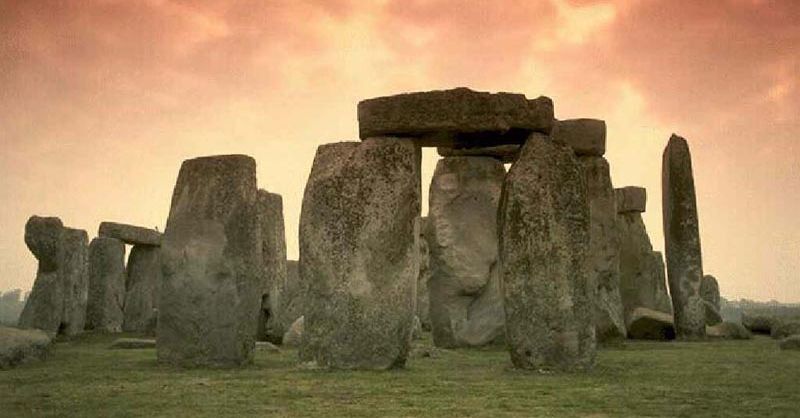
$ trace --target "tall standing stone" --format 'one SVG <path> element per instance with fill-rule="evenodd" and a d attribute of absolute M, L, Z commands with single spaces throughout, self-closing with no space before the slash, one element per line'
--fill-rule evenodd
<path fill-rule="evenodd" d="M 61 331 L 66 335 L 76 335 L 82 333 L 85 327 L 88 300 L 89 280 L 89 243 L 87 231 L 69 228 L 64 228 L 63 237 L 64 252 L 60 270 L 64 287 L 64 301 Z"/>
<path fill-rule="evenodd" d="M 421 217 L 419 225 L 419 273 L 417 282 L 416 313 L 420 320 L 420 324 L 422 329 L 429 331 L 431 330 L 430 312 L 430 304 L 428 284 L 431 276 L 430 265 L 430 253 L 425 233 L 427 229 L 428 217 Z"/>
<path fill-rule="evenodd" d="M 123 312 L 126 288 L 125 259 L 125 247 L 123 242 L 115 238 L 97 237 L 89 245 L 89 286 L 86 319 L 86 329 L 104 332 L 121 332 L 124 318 Z"/>
<path fill-rule="evenodd" d="M 716 278 L 711 275 L 704 275 L 701 281 L 700 288 L 700 294 L 704 304 L 705 309 L 706 325 L 712 326 L 721 323 L 723 319 L 720 312 L 720 295 L 719 286 Z"/>
<path fill-rule="evenodd" d="M 409 349 L 415 308 L 416 283 L 418 272 L 418 218 L 420 214 L 420 151 L 411 141 L 394 138 L 374 138 L 360 142 L 346 142 L 323 145 L 318 148 L 305 190 L 300 221 L 300 276 L 306 291 L 304 330 L 300 350 L 300 358 L 314 361 L 321 367 L 345 369 L 384 369 L 404 366 Z"/>
<path fill-rule="evenodd" d="M 157 321 L 158 297 L 162 277 L 160 251 L 160 247 L 156 246 L 139 244 L 132 247 L 128 260 L 127 269 L 126 294 L 124 308 L 124 317 L 122 329 L 127 332 L 154 333 Z"/>
<path fill-rule="evenodd" d="M 430 188 L 430 203 L 426 234 L 429 249 L 431 277 L 429 281 L 430 315 L 434 343 L 439 347 L 451 348 L 462 346 L 485 345 L 503 335 L 504 315 L 502 300 L 496 286 L 498 274 L 497 210 L 505 173 L 503 163 L 491 157 L 471 157 L 446 157 L 438 161 Z"/>
<path fill-rule="evenodd" d="M 586 258 L 590 240 L 590 216 L 585 183 L 581 168 L 570 147 L 534 133 L 527 141 L 518 159 L 506 177 L 498 215 L 500 260 L 502 268 L 502 284 L 506 317 L 506 338 L 512 362 L 517 368 L 566 370 L 590 368 L 594 363 L 596 347 L 593 308 L 595 289 L 586 270 Z"/>
<path fill-rule="evenodd" d="M 286 287 L 287 273 L 287 265 L 285 232 L 282 197 L 278 194 L 268 192 L 264 190 L 258 190 L 259 219 L 261 236 L 261 252 L 263 259 L 264 272 L 261 311 L 258 323 L 258 338 L 266 339 L 273 342 L 279 343 L 283 335 L 296 318 L 290 318 L 281 314 L 281 292 Z"/>
<path fill-rule="evenodd" d="M 187 366 L 238 366 L 252 363 L 263 273 L 257 206 L 256 165 L 252 158 L 244 155 L 229 155 L 197 158 L 185 161 L 182 165 L 173 195 L 170 212 L 161 246 L 162 274 L 157 331 L 157 354 L 159 362 Z"/>
<path fill-rule="evenodd" d="M 702 298 L 699 293 L 700 285 L 703 274 L 695 190 L 691 158 L 688 145 L 685 139 L 673 134 L 668 143 L 663 154 L 662 185 L 663 222 L 665 239 L 667 274 L 674 310 L 676 334 L 679 338 L 701 338 L 705 336 L 705 310 Z"/>

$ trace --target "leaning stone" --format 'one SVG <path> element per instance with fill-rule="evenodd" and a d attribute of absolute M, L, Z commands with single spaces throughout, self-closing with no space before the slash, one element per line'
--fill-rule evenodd
<path fill-rule="evenodd" d="M 258 324 L 257 338 L 275 342 L 279 342 L 294 318 L 281 314 L 282 308 L 282 302 L 281 292 L 286 287 L 287 275 L 287 263 L 283 204 L 281 195 L 258 189 L 258 216 L 260 227 L 260 252 L 263 258 L 264 274 L 262 283 L 261 304 L 261 312 Z"/>
<path fill-rule="evenodd" d="M 720 292 L 718 283 L 715 277 L 710 275 L 704 275 L 701 281 L 700 288 L 700 294 L 703 300 L 708 302 L 713 307 L 717 310 L 721 309 L 720 308 Z"/>
<path fill-rule="evenodd" d="M 0 370 L 9 369 L 18 365 L 33 361 L 44 359 L 48 354 L 51 344 L 52 339 L 48 334 L 41 330 L 33 329 L 26 330 L 8 327 L 0 326 Z"/>
<path fill-rule="evenodd" d="M 114 340 L 109 348 L 114 349 L 152 349 L 156 348 L 156 340 L 152 339 L 128 338 L 120 338 L 115 340 Z"/>
<path fill-rule="evenodd" d="M 662 182 L 663 227 L 665 240 L 668 282 L 674 310 L 676 333 L 679 338 L 702 338 L 705 334 L 705 311 L 700 293 L 700 285 L 703 275 L 701 251 L 695 190 L 690 152 L 686 140 L 676 135 L 672 135 L 663 153 Z"/>
<path fill-rule="evenodd" d="M 282 346 L 287 347 L 296 348 L 300 346 L 305 327 L 304 324 L 305 320 L 303 315 L 295 320 L 284 335 L 282 341 Z"/>
<path fill-rule="evenodd" d="M 376 138 L 359 142 L 347 142 L 323 145 L 318 148 L 304 194 L 300 224 L 300 277 L 306 290 L 305 325 L 300 352 L 300 359 L 314 361 L 319 367 L 338 369 L 385 369 L 404 366 L 409 351 L 413 320 L 418 268 L 418 218 L 420 214 L 420 150 L 411 141 L 393 138 Z"/>
<path fill-rule="evenodd" d="M 162 272 L 157 331 L 157 356 L 159 362 L 189 367 L 223 367 L 240 366 L 252 363 L 255 349 L 255 338 L 263 275 L 263 259 L 259 249 L 259 229 L 257 211 L 256 164 L 251 157 L 242 155 L 228 155 L 197 158 L 183 162 L 176 184 L 161 248 Z"/>
<path fill-rule="evenodd" d="M 121 332 L 124 318 L 123 309 L 125 298 L 125 284 L 126 280 L 125 267 L 125 248 L 123 242 L 115 238 L 97 237 L 89 245 L 89 286 L 86 319 L 86 329 L 104 332 Z"/>
<path fill-rule="evenodd" d="M 506 321 L 506 341 L 513 365 L 518 368 L 567 370 L 590 368 L 594 363 L 596 347 L 593 308 L 596 289 L 589 277 L 585 261 L 590 241 L 590 218 L 586 187 L 582 171 L 571 149 L 565 145 L 554 142 L 544 135 L 534 134 L 527 141 L 518 160 L 512 167 L 505 179 L 498 217 L 500 262 Z"/>
<path fill-rule="evenodd" d="M 572 148 L 576 155 L 583 156 L 603 156 L 606 148 L 606 126 L 605 121 L 593 119 L 574 119 L 568 120 L 557 121 L 553 128 L 552 137 L 554 141 L 566 144 Z"/>
<path fill-rule="evenodd" d="M 774 322 L 771 331 L 771 337 L 775 339 L 779 339 L 787 337 L 791 335 L 800 334 L 800 319 L 790 320 L 781 320 Z"/>
<path fill-rule="evenodd" d="M 460 148 L 438 147 L 437 150 L 438 154 L 443 157 L 459 157 L 463 156 L 488 157 L 494 158 L 504 163 L 513 163 L 517 158 L 521 149 L 521 145 L 513 144 L 502 145 L 482 147 L 466 147 Z"/>
<path fill-rule="evenodd" d="M 780 349 L 785 350 L 791 350 L 800 351 L 800 334 L 794 335 L 787 337 L 780 341 L 779 345 Z"/>
<path fill-rule="evenodd" d="M 675 329 L 672 315 L 646 308 L 635 308 L 628 318 L 627 328 L 629 338 L 636 339 L 659 340 L 671 340 L 675 338 Z"/>
<path fill-rule="evenodd" d="M 629 186 L 615 189 L 617 209 L 618 213 L 638 212 L 641 213 L 646 211 L 647 194 L 645 188 L 632 186 Z"/>
<path fill-rule="evenodd" d="M 739 340 L 752 339 L 752 334 L 739 323 L 727 322 L 720 322 L 714 325 L 706 325 L 706 337 L 715 338 Z"/>
<path fill-rule="evenodd" d="M 498 291 L 493 295 L 482 296 L 493 289 L 489 284 L 499 274 L 496 214 L 506 170 L 501 162 L 487 157 L 447 157 L 438 161 L 430 187 L 430 200 L 426 236 L 430 253 L 429 303 L 433 340 L 437 347 L 450 348 L 488 344 L 504 333 L 504 314 L 501 295 Z"/>
<path fill-rule="evenodd" d="M 99 236 L 117 239 L 129 245 L 143 245 L 160 246 L 162 237 L 161 233 L 155 230 L 147 228 L 112 222 L 102 222 L 99 227 Z"/>
<path fill-rule="evenodd" d="M 771 334 L 773 326 L 776 323 L 777 319 L 771 316 L 748 314 L 746 312 L 742 314 L 741 321 L 743 326 L 752 332 L 758 334 Z"/>
<path fill-rule="evenodd" d="M 155 321 L 155 314 L 158 308 L 158 295 L 162 277 L 160 251 L 160 247 L 144 245 L 134 245 L 128 258 L 126 292 L 124 308 L 123 331 L 128 332 L 151 333 L 155 332 L 153 325 Z"/>
<path fill-rule="evenodd" d="M 367 99 L 358 104 L 359 133 L 361 139 L 384 136 L 411 137 L 417 138 L 420 145 L 429 146 L 484 146 L 504 144 L 521 144 L 531 132 L 549 133 L 553 128 L 553 101 L 545 96 L 530 101 L 523 94 L 477 92 L 466 88 L 457 88 L 451 90 L 419 92 Z"/>

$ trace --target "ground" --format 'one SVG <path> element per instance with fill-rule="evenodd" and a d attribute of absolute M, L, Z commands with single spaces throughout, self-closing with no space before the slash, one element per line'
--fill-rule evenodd
<path fill-rule="evenodd" d="M 305 369 L 297 364 L 295 351 L 286 349 L 278 353 L 258 351 L 254 366 L 241 370 L 181 370 L 156 364 L 154 350 L 111 350 L 107 348 L 116 336 L 90 335 L 57 343 L 49 359 L 0 373 L 0 417 L 35 416 L 142 416 L 146 417 L 179 416 L 203 417 L 240 416 L 381 417 L 385 416 L 482 417 L 788 417 L 800 417 L 800 352 L 781 352 L 775 341 L 763 336 L 750 341 L 682 342 L 629 342 L 599 351 L 596 369 L 586 374 L 548 375 L 512 370 L 507 353 L 500 347 L 481 350 L 435 350 L 433 358 L 415 354 L 405 370 L 385 372 L 331 372 Z M 414 345 L 428 346 L 428 340 Z"/>

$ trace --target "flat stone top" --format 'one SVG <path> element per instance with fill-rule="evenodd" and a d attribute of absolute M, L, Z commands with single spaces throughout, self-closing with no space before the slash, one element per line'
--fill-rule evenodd
<path fill-rule="evenodd" d="M 617 208 L 617 213 L 640 212 L 646 212 L 646 206 L 647 196 L 645 188 L 633 186 L 629 186 L 627 187 L 619 188 L 615 189 L 615 192 Z"/>
<path fill-rule="evenodd" d="M 101 222 L 98 234 L 100 237 L 113 238 L 117 239 L 127 244 L 134 245 L 143 245 L 160 246 L 162 234 L 155 230 L 147 228 L 112 222 Z"/>
<path fill-rule="evenodd" d="M 552 136 L 555 141 L 565 143 L 571 147 L 577 156 L 603 156 L 606 150 L 606 124 L 603 120 L 583 118 L 557 121 L 554 126 Z"/>
<path fill-rule="evenodd" d="M 437 147 L 438 154 L 443 157 L 460 157 L 464 156 L 487 157 L 491 157 L 499 160 L 505 163 L 513 163 L 517 158 L 522 147 L 521 145 L 513 144 L 500 145 L 485 147 L 454 148 L 444 147 Z"/>
<path fill-rule="evenodd" d="M 448 90 L 408 93 L 362 100 L 358 105 L 359 130 L 361 139 L 379 136 L 417 137 L 422 146 L 449 146 L 456 142 L 470 143 L 476 141 L 485 141 L 484 145 L 511 143 L 522 144 L 531 132 L 549 133 L 552 129 L 554 121 L 552 100 L 546 97 L 529 100 L 522 94 L 477 92 L 464 87 Z"/>

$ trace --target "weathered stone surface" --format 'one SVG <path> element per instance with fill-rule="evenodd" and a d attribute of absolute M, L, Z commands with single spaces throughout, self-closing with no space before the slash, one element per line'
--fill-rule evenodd
<path fill-rule="evenodd" d="M 123 324 L 122 329 L 126 332 L 137 332 L 150 334 L 154 333 L 157 316 L 159 293 L 162 277 L 160 251 L 160 247 L 145 245 L 134 245 L 128 258 L 125 301 L 124 306 Z"/>
<path fill-rule="evenodd" d="M 618 213 L 638 212 L 641 213 L 646 211 L 647 196 L 646 189 L 642 187 L 630 186 L 615 189 L 617 208 Z"/>
<path fill-rule="evenodd" d="M 709 301 L 703 300 L 702 303 L 704 308 L 705 316 L 705 325 L 710 326 L 717 325 L 723 321 L 720 311 Z"/>
<path fill-rule="evenodd" d="M 258 190 L 258 199 L 260 231 L 261 253 L 263 257 L 264 275 L 262 284 L 263 288 L 261 295 L 262 299 L 257 338 L 280 343 L 283 335 L 296 317 L 288 317 L 280 314 L 282 302 L 281 293 L 286 286 L 287 274 L 287 262 L 285 232 L 282 197 L 278 194 L 268 192 L 264 190 Z"/>
<path fill-rule="evenodd" d="M 554 123 L 552 99 L 545 97 L 529 100 L 522 94 L 476 92 L 466 88 L 456 88 L 451 90 L 419 92 L 367 99 L 357 104 L 360 139 L 383 136 L 418 137 L 418 144 L 425 146 L 442 146 L 465 145 L 481 146 L 513 143 L 522 144 L 530 132 L 550 133 Z"/>
<path fill-rule="evenodd" d="M 108 348 L 115 349 L 156 349 L 156 340 L 152 339 L 130 338 L 119 338 L 112 342 L 111 346 Z"/>
<path fill-rule="evenodd" d="M 0 370 L 8 369 L 27 362 L 43 359 L 48 353 L 52 341 L 50 336 L 42 330 L 34 329 L 26 330 L 0 326 Z"/>
<path fill-rule="evenodd" d="M 708 302 L 713 307 L 719 312 L 720 306 L 720 292 L 718 282 L 714 276 L 710 275 L 704 275 L 701 281 L 700 288 L 700 294 L 703 300 Z"/>
<path fill-rule="evenodd" d="M 300 346 L 305 327 L 305 319 L 303 315 L 295 320 L 284 335 L 282 341 L 282 345 L 285 347 L 295 348 Z"/>
<path fill-rule="evenodd" d="M 719 322 L 714 325 L 706 325 L 706 337 L 715 338 L 739 340 L 752 339 L 752 334 L 739 323 L 727 322 Z"/>
<path fill-rule="evenodd" d="M 263 261 L 259 243 L 260 236 L 257 209 L 256 164 L 252 158 L 244 155 L 227 155 L 197 158 L 185 161 L 181 168 L 173 195 L 170 212 L 161 246 L 162 271 L 157 332 L 157 354 L 159 362 L 191 367 L 196 366 L 229 367 L 252 363 L 263 276 Z"/>
<path fill-rule="evenodd" d="M 59 331 L 63 334 L 72 336 L 82 333 L 85 327 L 88 300 L 89 278 L 88 262 L 89 244 L 87 231 L 64 227 L 63 235 L 63 256 L 59 269 L 62 279 L 64 295 L 63 314 Z"/>
<path fill-rule="evenodd" d="M 418 340 L 422 339 L 423 335 L 422 325 L 420 320 L 418 316 L 415 315 L 413 319 L 412 332 L 412 339 L 414 340 Z"/>
<path fill-rule="evenodd" d="M 776 318 L 769 316 L 748 314 L 747 312 L 743 312 L 741 319 L 742 325 L 747 329 L 753 333 L 760 334 L 770 334 L 774 323 L 777 321 Z"/>
<path fill-rule="evenodd" d="M 673 134 L 664 150 L 662 172 L 662 189 L 663 221 L 665 240 L 667 272 L 670 293 L 673 303 L 676 331 L 678 338 L 702 338 L 705 334 L 705 310 L 700 293 L 700 285 L 703 275 L 698 219 L 691 158 L 686 140 Z"/>
<path fill-rule="evenodd" d="M 275 313 L 277 317 L 276 322 L 289 324 L 286 328 L 287 330 L 296 319 L 304 315 L 305 299 L 306 292 L 302 287 L 302 283 L 299 276 L 299 268 L 298 261 L 294 260 L 287 260 L 286 267 L 286 279 L 283 287 L 280 291 L 280 307 L 279 311 Z"/>
<path fill-rule="evenodd" d="M 62 256 L 63 249 L 62 244 L 64 226 L 61 220 L 55 217 L 46 217 L 32 216 L 27 222 L 25 226 L 25 242 L 30 251 L 32 252 L 39 262 L 38 269 L 39 272 L 49 272 L 56 271 Z"/>
<path fill-rule="evenodd" d="M 499 160 L 504 163 L 513 163 L 517 158 L 521 149 L 521 145 L 515 144 L 500 145 L 483 147 L 464 147 L 460 148 L 438 147 L 437 150 L 438 154 L 443 157 L 459 157 L 464 156 L 491 157 Z"/>
<path fill-rule="evenodd" d="M 778 339 L 787 337 L 791 335 L 800 334 L 800 319 L 788 320 L 779 320 L 774 322 L 770 334 L 772 338 Z"/>
<path fill-rule="evenodd" d="M 498 216 L 501 274 L 506 317 L 506 340 L 514 367 L 532 369 L 584 369 L 594 364 L 596 347 L 593 310 L 596 288 L 589 278 L 585 261 L 590 239 L 590 217 L 585 183 L 582 171 L 571 149 L 542 135 L 533 134 L 526 143 L 517 162 L 513 165 L 505 180 Z"/>
<path fill-rule="evenodd" d="M 125 267 L 125 248 L 123 242 L 115 238 L 97 237 L 89 245 L 89 286 L 86 319 L 86 329 L 105 332 L 121 332 L 124 318 L 123 310 L 126 293 L 125 284 L 126 280 Z"/>
<path fill-rule="evenodd" d="M 430 264 L 430 254 L 427 239 L 424 232 L 427 230 L 428 217 L 421 217 L 419 224 L 419 273 L 417 283 L 417 305 L 416 314 L 420 321 L 422 329 L 429 331 L 431 330 L 430 309 L 428 283 L 431 277 Z"/>
<path fill-rule="evenodd" d="M 613 339 L 625 339 L 626 333 L 624 311 L 620 293 L 620 238 L 618 230 L 616 198 L 610 175 L 610 167 L 605 158 L 596 156 L 577 157 L 586 181 L 590 212 L 590 242 L 587 262 L 588 266 L 589 278 L 597 287 L 597 293 L 594 314 L 597 340 L 601 342 Z"/>
<path fill-rule="evenodd" d="M 647 308 L 637 308 L 632 311 L 627 320 L 628 338 L 638 339 L 661 340 L 671 340 L 675 338 L 675 332 L 673 319 L 672 315 Z"/>
<path fill-rule="evenodd" d="M 785 350 L 796 350 L 800 351 L 800 335 L 792 335 L 780 341 L 779 345 L 780 349 Z"/>
<path fill-rule="evenodd" d="M 560 142 L 566 144 L 572 148 L 576 155 L 583 156 L 600 156 L 604 155 L 606 147 L 606 126 L 605 121 L 593 119 L 573 119 L 557 121 L 553 128 L 552 137 L 555 142 Z"/>
<path fill-rule="evenodd" d="M 98 235 L 101 237 L 115 238 L 129 245 L 141 245 L 160 246 L 162 237 L 161 233 L 152 229 L 136 226 L 112 222 L 102 222 L 99 227 Z"/>
<path fill-rule="evenodd" d="M 318 148 L 305 190 L 300 221 L 300 277 L 306 290 L 305 328 L 299 353 L 302 359 L 316 362 L 319 367 L 343 369 L 384 369 L 404 366 L 409 349 L 415 308 L 416 284 L 418 273 L 418 218 L 420 214 L 420 150 L 409 140 L 380 138 L 356 142 L 328 144 Z"/>
<path fill-rule="evenodd" d="M 430 188 L 430 202 L 426 236 L 430 253 L 430 278 L 428 283 L 430 294 L 430 314 L 433 337 L 436 346 L 446 348 L 487 344 L 502 335 L 504 326 L 502 299 L 498 293 L 483 295 L 494 290 L 489 281 L 497 282 L 498 269 L 497 212 L 505 171 L 503 164 L 495 159 L 486 157 L 448 157 L 438 161 Z"/>

